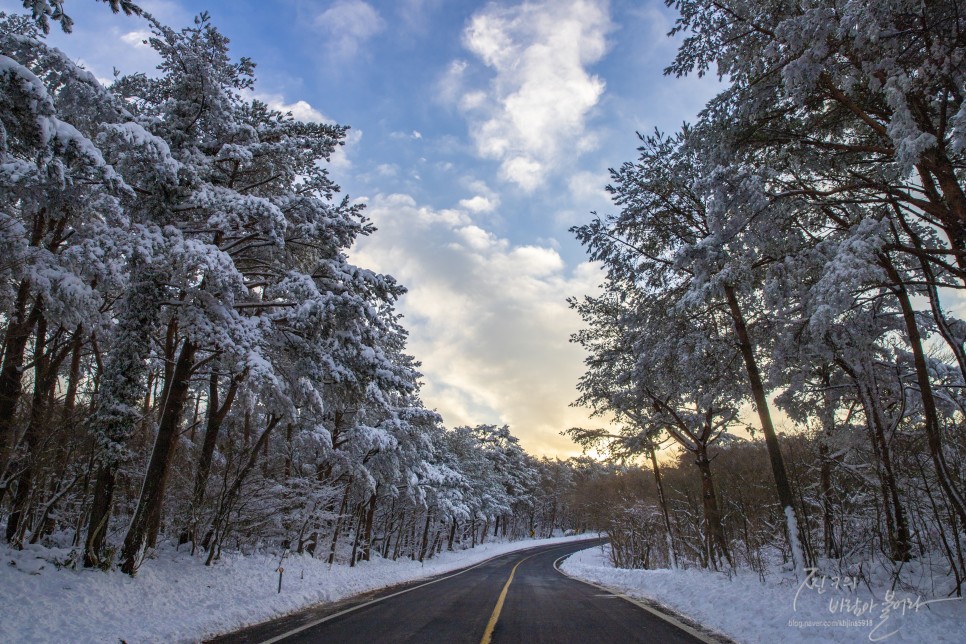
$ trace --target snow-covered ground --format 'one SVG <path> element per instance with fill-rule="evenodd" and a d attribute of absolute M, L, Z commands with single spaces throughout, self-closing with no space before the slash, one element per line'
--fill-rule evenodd
<path fill-rule="evenodd" d="M 814 574 L 801 583 L 790 573 L 768 575 L 763 581 L 754 573 L 725 574 L 696 570 L 625 570 L 612 568 L 605 547 L 596 547 L 571 555 L 560 567 L 566 574 L 607 587 L 634 598 L 655 602 L 742 643 L 808 642 L 812 643 L 877 641 L 931 643 L 966 643 L 966 600 L 931 601 L 914 593 L 901 591 L 887 592 L 887 587 L 869 586 L 853 578 Z"/>
<path fill-rule="evenodd" d="M 157 557 L 145 562 L 134 579 L 121 573 L 56 567 L 57 556 L 66 559 L 68 552 L 29 546 L 22 551 L 0 548 L 0 642 L 13 644 L 23 642 L 157 642 L 194 641 L 280 616 L 317 603 L 336 601 L 352 595 L 461 568 L 504 553 L 540 546 L 597 537 L 592 535 L 486 544 L 464 551 L 443 554 L 422 564 L 409 560 L 360 562 L 354 569 L 345 564 L 332 566 L 307 556 L 289 556 L 283 563 L 282 593 L 278 593 L 278 558 L 264 555 L 244 556 L 225 554 L 215 566 L 205 567 L 204 557 L 162 548 Z"/>

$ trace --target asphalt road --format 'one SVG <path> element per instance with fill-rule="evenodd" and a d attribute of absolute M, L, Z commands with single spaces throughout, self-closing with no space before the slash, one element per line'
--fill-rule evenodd
<path fill-rule="evenodd" d="M 596 587 L 571 579 L 555 569 L 554 562 L 573 552 L 587 548 L 592 543 L 584 542 L 542 547 L 503 555 L 464 570 L 354 598 L 336 605 L 326 605 L 218 638 L 215 642 L 358 643 L 372 644 L 425 643 L 450 643 L 485 644 L 488 636 L 493 644 L 514 643 L 570 643 L 649 642 L 664 644 L 693 644 L 711 640 L 690 633 L 653 614 L 652 610 Z"/>

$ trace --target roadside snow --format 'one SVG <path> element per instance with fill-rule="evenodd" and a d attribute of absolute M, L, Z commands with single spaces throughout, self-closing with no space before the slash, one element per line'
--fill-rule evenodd
<path fill-rule="evenodd" d="M 168 549 L 143 564 L 135 579 L 121 573 L 56 567 L 51 561 L 66 560 L 69 552 L 30 546 L 21 551 L 0 547 L 0 642 L 154 642 L 195 641 L 281 616 L 321 602 L 332 602 L 360 593 L 459 569 L 501 554 L 539 546 L 596 538 L 596 534 L 504 543 L 486 543 L 473 549 L 443 554 L 422 564 L 407 559 L 360 562 L 354 569 L 345 564 L 332 566 L 308 556 L 293 555 L 285 559 L 281 593 L 277 593 L 279 557 L 264 555 L 245 556 L 225 554 L 215 566 L 204 567 L 204 557 Z"/>
<path fill-rule="evenodd" d="M 844 643 L 868 641 L 950 643 L 966 643 L 966 601 L 954 597 L 950 600 L 929 600 L 912 593 L 873 586 L 874 594 L 865 584 L 854 579 L 814 573 L 801 584 L 791 575 L 771 575 L 763 582 L 753 573 L 726 574 L 697 570 L 626 570 L 612 568 L 605 547 L 596 547 L 573 554 L 561 566 L 562 571 L 571 576 L 601 585 L 635 598 L 655 602 L 740 642 L 772 644 L 776 642 Z"/>

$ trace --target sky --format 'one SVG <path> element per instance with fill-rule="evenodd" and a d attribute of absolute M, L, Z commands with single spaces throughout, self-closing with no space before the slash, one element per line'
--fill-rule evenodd
<path fill-rule="evenodd" d="M 409 333 L 409 352 L 421 361 L 423 403 L 439 412 L 447 426 L 507 423 L 529 453 L 565 457 L 581 452 L 561 430 L 602 425 L 584 409 L 571 407 L 583 366 L 584 352 L 568 339 L 582 324 L 566 299 L 596 292 L 604 274 L 589 262 L 568 228 L 614 210 L 607 196 L 608 170 L 636 158 L 637 132 L 672 131 L 695 116 L 720 87 L 715 78 L 675 78 L 662 75 L 678 46 L 668 35 L 675 16 L 660 0 L 547 0 L 482 2 L 475 0 L 213 0 L 205 2 L 150 0 L 138 3 L 169 27 L 189 26 L 197 12 L 208 11 L 213 22 L 231 41 L 232 55 L 256 61 L 256 97 L 303 120 L 335 122 L 351 126 L 345 146 L 332 158 L 332 174 L 348 196 L 363 203 L 378 232 L 359 242 L 349 255 L 356 264 L 393 276 L 409 290 L 398 305 Z M 143 41 L 148 33 L 143 19 L 112 14 L 106 5 L 88 0 L 66 0 L 64 9 L 76 22 L 72 35 L 51 32 L 50 41 L 105 81 L 118 71 L 151 73 L 158 59 Z M 1 11 L 22 12 L 22 2 L 0 0 Z"/>

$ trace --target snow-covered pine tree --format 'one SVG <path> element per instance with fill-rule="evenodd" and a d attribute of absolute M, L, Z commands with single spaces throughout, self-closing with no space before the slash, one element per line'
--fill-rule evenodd
<path fill-rule="evenodd" d="M 895 250 L 913 255 L 926 280 L 913 279 L 887 255 L 881 258 L 901 306 L 909 347 L 914 357 L 929 451 L 938 481 L 961 521 L 966 521 L 966 505 L 953 467 L 947 462 L 937 394 L 929 372 L 923 334 L 910 296 L 925 294 L 941 335 L 957 356 L 963 355 L 963 336 L 958 323 L 943 312 L 937 285 L 962 287 L 966 282 L 966 195 L 961 170 L 966 158 L 964 93 L 966 48 L 961 37 L 966 21 L 956 2 L 919 3 L 902 0 L 882 2 L 816 2 L 805 8 L 791 2 L 685 0 L 672 3 L 682 13 L 675 30 L 687 34 L 669 73 L 704 73 L 716 64 L 718 73 L 732 80 L 732 86 L 710 104 L 706 112 L 718 121 L 728 121 L 741 148 L 769 151 L 767 165 L 772 175 L 785 172 L 792 192 L 818 200 L 883 204 L 872 211 L 878 220 L 886 210 L 898 232 Z"/>
<path fill-rule="evenodd" d="M 0 186 L 4 194 L 4 227 L 6 251 L 4 313 L 12 323 L 7 325 L 4 341 L 4 357 L 0 372 L 0 407 L 4 414 L 0 427 L 0 471 L 9 464 L 10 441 L 22 392 L 24 351 L 32 338 L 34 347 L 33 395 L 26 429 L 14 511 L 8 523 L 8 538 L 20 541 L 26 530 L 27 502 L 42 454 L 38 448 L 52 429 L 41 425 L 53 400 L 60 366 L 71 355 L 65 422 L 72 422 L 78 387 L 80 353 L 84 346 L 103 332 L 108 321 L 102 313 L 127 278 L 121 256 L 130 249 L 130 220 L 125 208 L 135 193 L 110 164 L 109 146 L 102 138 L 110 128 L 134 127 L 124 107 L 98 84 L 92 75 L 43 42 L 31 22 L 21 17 L 3 18 L 0 41 L 4 63 L 3 81 L 4 171 Z M 43 532 L 34 524 L 36 538 Z"/>
<path fill-rule="evenodd" d="M 719 147 L 728 144 L 723 131 L 713 123 L 703 122 L 694 127 L 685 126 L 676 136 L 642 136 L 638 160 L 612 172 L 615 182 L 609 189 L 622 212 L 572 229 L 593 259 L 604 262 L 611 288 L 618 294 L 637 291 L 662 295 L 660 307 L 675 314 L 702 318 L 713 328 L 720 328 L 721 320 L 727 320 L 745 366 L 746 390 L 754 404 L 765 439 L 779 502 L 787 519 L 787 539 L 798 570 L 805 568 L 794 498 L 770 410 L 762 367 L 769 319 L 764 315 L 761 286 L 766 266 L 796 247 L 797 237 L 778 234 L 783 210 L 770 210 L 754 168 L 715 165 Z"/>
<path fill-rule="evenodd" d="M 155 35 L 149 41 L 162 57 L 160 77 L 131 76 L 119 79 L 114 87 L 156 135 L 169 142 L 173 157 L 181 163 L 180 185 L 159 213 L 166 242 L 167 292 L 162 318 L 167 327 L 163 358 L 174 367 L 164 371 L 158 432 L 138 507 L 125 541 L 123 568 L 134 573 L 146 547 L 155 541 L 177 432 L 187 402 L 191 376 L 203 364 L 228 364 L 227 388 L 244 378 L 242 385 L 257 387 L 270 420 L 265 428 L 283 424 L 317 432 L 322 393 L 330 383 L 393 373 L 393 363 L 380 351 L 379 335 L 386 326 L 386 308 L 401 291 L 392 279 L 350 266 L 344 252 L 358 235 L 371 231 L 356 206 L 332 198 L 337 189 L 322 166 L 344 134 L 346 128 L 325 124 L 303 123 L 242 96 L 253 82 L 253 64 L 246 59 L 230 60 L 227 41 L 202 14 L 193 27 L 176 32 L 150 19 Z"/>
<path fill-rule="evenodd" d="M 746 396 L 738 354 L 725 310 L 697 312 L 677 306 L 670 294 L 628 291 L 629 284 L 618 288 L 607 281 L 603 295 L 572 303 L 588 327 L 573 337 L 588 351 L 587 368 L 578 385 L 581 395 L 576 404 L 592 408 L 596 416 L 611 417 L 622 425 L 617 434 L 602 430 L 571 429 L 569 433 L 578 443 L 600 447 L 613 457 L 626 461 L 647 453 L 651 456 L 665 434 L 693 458 L 700 477 L 706 533 L 702 551 L 702 564 L 716 568 L 723 562 L 734 565 L 722 528 L 720 505 L 713 480 L 709 449 L 734 438 L 727 432 L 736 419 L 739 403 Z M 671 534 L 666 507 L 662 503 L 666 531 Z"/>

